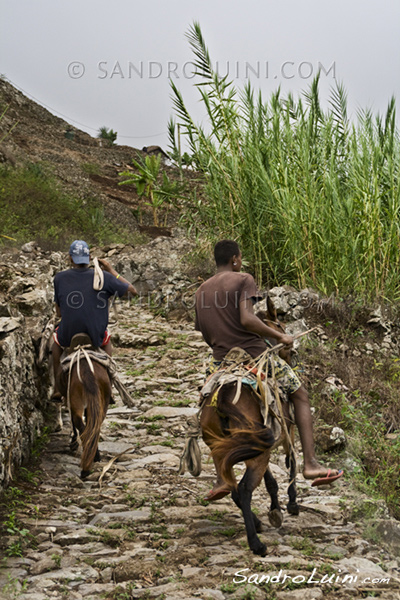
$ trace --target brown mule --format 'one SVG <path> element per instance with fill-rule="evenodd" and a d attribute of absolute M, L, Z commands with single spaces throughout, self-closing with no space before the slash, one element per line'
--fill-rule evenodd
<path fill-rule="evenodd" d="M 94 461 L 100 461 L 98 446 L 101 426 L 105 418 L 111 395 L 111 385 L 109 376 L 106 367 L 92 360 L 93 373 L 85 356 L 81 356 L 79 360 L 79 373 L 77 362 L 73 364 L 71 373 L 60 372 L 59 387 L 62 394 L 65 398 L 69 398 L 69 405 L 73 432 L 69 447 L 74 452 L 78 447 L 78 433 L 82 444 L 81 469 L 81 478 L 87 477 Z M 74 351 L 73 346 L 68 351 Z"/>
<path fill-rule="evenodd" d="M 288 402 L 282 404 L 288 435 L 285 434 L 285 429 L 282 425 L 280 438 L 275 439 L 271 429 L 265 426 L 257 397 L 250 387 L 242 386 L 240 395 L 236 404 L 232 403 L 236 393 L 236 384 L 229 384 L 222 387 L 218 393 L 216 406 L 211 404 L 215 404 L 215 398 L 208 397 L 201 412 L 200 423 L 204 441 L 210 448 L 217 471 L 232 492 L 232 499 L 242 512 L 244 518 L 249 547 L 256 554 L 263 556 L 267 554 L 267 548 L 257 535 L 261 530 L 261 522 L 251 510 L 251 500 L 253 492 L 263 479 L 271 499 L 271 504 L 268 516 L 272 526 L 281 527 L 283 517 L 278 498 L 278 485 L 269 468 L 269 462 L 272 449 L 282 445 L 286 455 L 286 465 L 289 470 L 290 483 L 288 489 L 289 501 L 287 505 L 288 512 L 293 515 L 299 515 L 299 508 L 296 498 L 296 461 L 293 447 L 294 443 L 294 423 L 289 418 Z M 284 330 L 277 319 L 275 310 L 271 301 L 267 305 L 269 313 L 256 314 L 270 326 Z M 246 472 L 238 485 L 232 469 L 234 465 L 243 461 L 246 465 Z M 290 356 L 286 350 L 285 359 L 289 362 Z"/>

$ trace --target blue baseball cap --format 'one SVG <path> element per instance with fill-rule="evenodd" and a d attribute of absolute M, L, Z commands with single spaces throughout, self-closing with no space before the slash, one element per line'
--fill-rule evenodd
<path fill-rule="evenodd" d="M 69 253 L 72 259 L 75 264 L 89 264 L 89 246 L 85 241 L 81 240 L 75 240 L 70 247 Z"/>

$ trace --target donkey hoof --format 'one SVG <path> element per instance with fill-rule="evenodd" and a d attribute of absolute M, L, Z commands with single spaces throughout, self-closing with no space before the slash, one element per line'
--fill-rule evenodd
<path fill-rule="evenodd" d="M 289 502 L 287 505 L 287 510 L 289 514 L 297 516 L 299 515 L 300 509 L 299 504 L 298 506 L 297 502 Z"/>
<path fill-rule="evenodd" d="M 282 525 L 283 520 L 283 516 L 281 511 L 278 509 L 274 509 L 268 513 L 269 522 L 273 527 L 278 528 Z"/>
<path fill-rule="evenodd" d="M 91 471 L 87 470 L 82 470 L 80 475 L 81 479 L 85 479 L 87 477 L 91 474 Z"/>
<path fill-rule="evenodd" d="M 263 523 L 259 520 L 258 520 L 254 522 L 255 528 L 257 533 L 261 533 L 263 529 L 262 524 Z"/>
<path fill-rule="evenodd" d="M 257 545 L 252 548 L 251 549 L 253 553 L 262 557 L 267 555 L 267 546 L 264 544 L 260 542 Z"/>

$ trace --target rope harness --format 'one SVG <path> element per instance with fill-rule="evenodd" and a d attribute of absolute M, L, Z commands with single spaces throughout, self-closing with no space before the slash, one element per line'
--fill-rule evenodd
<path fill-rule="evenodd" d="M 75 347 L 73 352 L 65 356 L 61 361 L 61 366 L 63 371 L 68 373 L 68 385 L 67 398 L 68 408 L 70 405 L 69 399 L 71 375 L 73 367 L 77 363 L 77 373 L 79 381 L 82 383 L 80 368 L 80 362 L 82 358 L 86 359 L 92 373 L 94 374 L 94 370 L 93 361 L 106 368 L 111 382 L 116 388 L 119 393 L 124 404 L 130 408 L 134 407 L 134 402 L 126 388 L 117 375 L 117 367 L 114 360 L 102 350 L 98 351 L 94 350 L 90 344 L 83 344 Z"/>
<path fill-rule="evenodd" d="M 239 400 L 243 382 L 247 379 L 250 373 L 256 376 L 257 382 L 257 390 L 252 389 L 260 400 L 260 406 L 265 425 L 272 429 L 275 439 L 279 439 L 283 429 L 285 442 L 294 455 L 294 447 L 287 427 L 282 405 L 281 396 L 282 392 L 275 376 L 274 362 L 271 361 L 272 376 L 268 378 L 268 366 L 271 353 L 278 352 L 285 344 L 279 344 L 271 348 L 268 348 L 255 360 L 240 348 L 232 348 L 225 357 L 218 371 L 207 380 L 201 391 L 201 404 L 198 413 L 187 420 L 188 429 L 185 447 L 180 460 L 179 474 L 183 475 L 186 469 L 196 478 L 201 472 L 201 455 L 198 443 L 198 438 L 201 434 L 200 417 L 207 398 L 212 394 L 211 404 L 216 410 L 219 391 L 223 386 L 229 383 L 237 383 L 237 389 L 232 403 L 236 404 Z M 316 327 L 307 331 L 292 336 L 297 339 L 314 331 Z M 288 406 L 294 408 L 291 402 Z"/>
<path fill-rule="evenodd" d="M 80 363 L 81 357 L 84 357 L 86 360 L 92 373 L 94 374 L 94 368 L 91 359 L 87 350 L 91 348 L 90 344 L 85 345 L 80 345 L 75 348 L 74 352 L 66 357 L 68 359 L 68 373 L 67 396 L 67 405 L 70 416 L 72 418 L 71 412 L 70 395 L 70 386 L 73 368 L 74 364 L 77 363 L 77 373 L 79 381 L 83 383 L 81 376 L 80 367 Z M 67 362 L 65 358 L 61 363 L 64 371 L 64 366 Z"/>

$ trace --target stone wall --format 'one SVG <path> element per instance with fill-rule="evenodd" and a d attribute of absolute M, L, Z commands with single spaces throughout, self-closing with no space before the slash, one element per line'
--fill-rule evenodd
<path fill-rule="evenodd" d="M 47 402 L 49 383 L 47 363 L 40 367 L 37 362 L 38 349 L 42 330 L 51 315 L 51 281 L 56 265 L 51 266 L 50 259 L 33 249 L 27 252 L 3 254 L 0 258 L 0 488 L 5 487 L 10 481 L 16 468 L 28 461 L 32 446 L 46 425 L 46 414 L 49 408 Z"/>
<path fill-rule="evenodd" d="M 31 336 L 24 326 L 24 319 L 22 314 L 20 318 L 0 317 L 0 470 L 0 488 L 8 484 L 16 467 L 22 464 L 28 460 L 31 448 L 36 438 L 42 433 L 45 422 L 44 413 L 46 405 L 46 387 L 42 383 L 41 379 L 43 375 L 35 363 L 35 352 Z"/>

